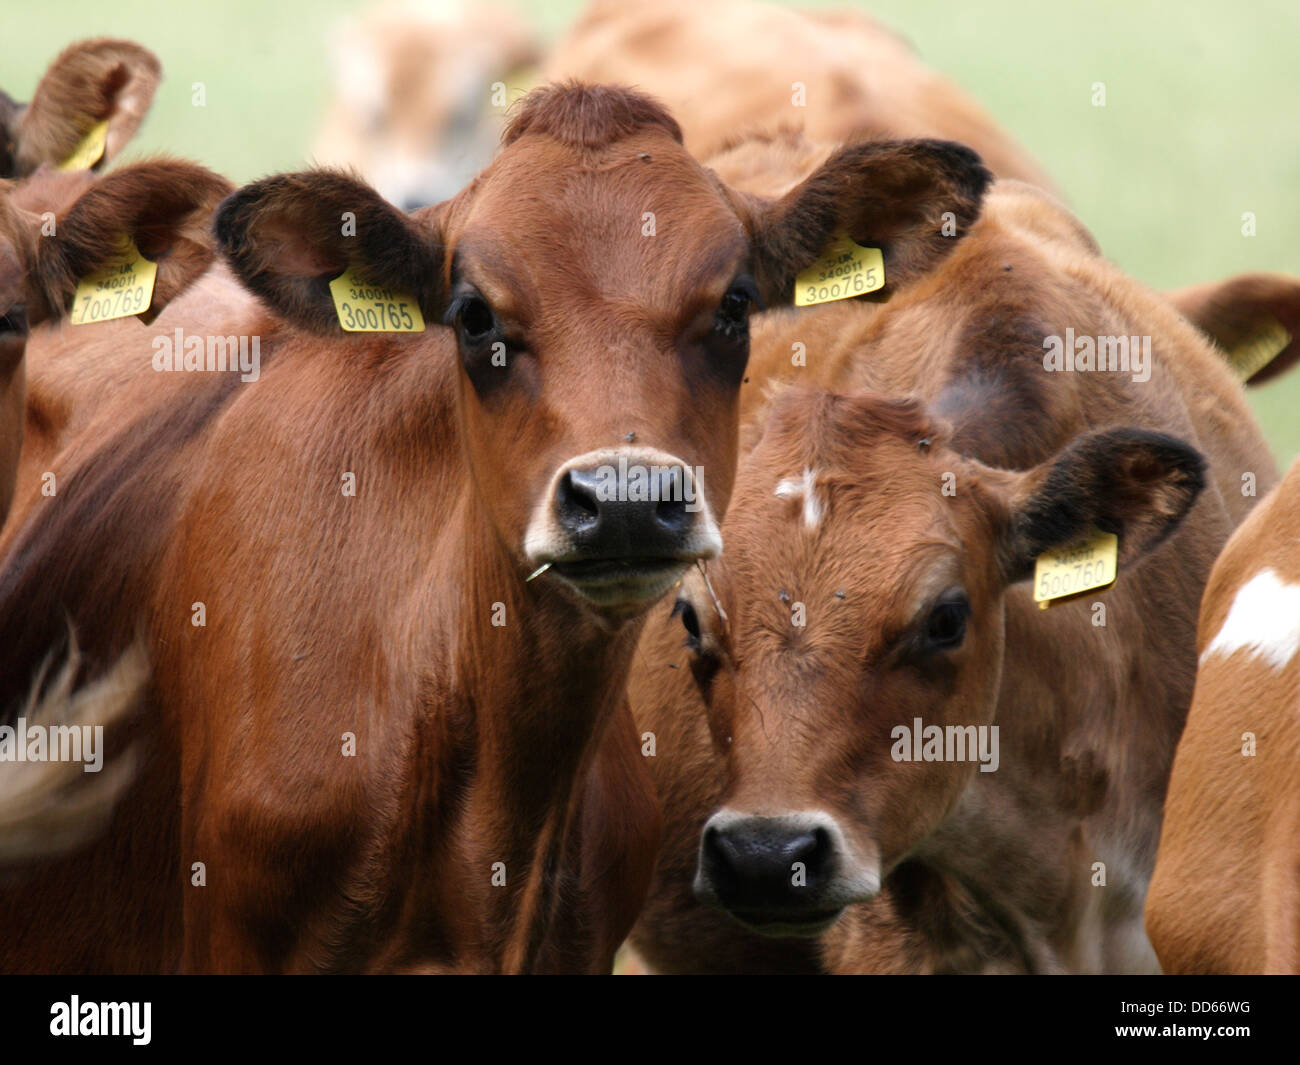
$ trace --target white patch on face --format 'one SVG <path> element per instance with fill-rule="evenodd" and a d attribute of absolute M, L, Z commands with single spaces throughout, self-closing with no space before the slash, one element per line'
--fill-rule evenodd
<path fill-rule="evenodd" d="M 785 479 L 778 483 L 774 493 L 778 498 L 802 500 L 802 514 L 805 527 L 810 530 L 815 530 L 819 525 L 822 518 L 822 505 L 816 489 L 816 472 L 810 469 L 805 469 L 801 477 Z"/>
<path fill-rule="evenodd" d="M 1300 586 L 1283 582 L 1273 569 L 1263 570 L 1238 590 L 1228 614 L 1218 633 L 1202 655 L 1202 662 L 1213 654 L 1230 655 L 1241 648 L 1248 650 L 1255 656 L 1263 659 L 1274 669 L 1281 669 L 1295 656 L 1300 646 Z"/>

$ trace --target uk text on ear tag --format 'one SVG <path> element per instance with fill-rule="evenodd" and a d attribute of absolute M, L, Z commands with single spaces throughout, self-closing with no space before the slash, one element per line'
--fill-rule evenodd
<path fill-rule="evenodd" d="M 89 170 L 99 162 L 105 151 L 108 126 L 108 120 L 103 120 L 92 127 L 69 156 L 57 166 L 59 170 L 66 171 Z"/>
<path fill-rule="evenodd" d="M 1247 381 L 1267 365 L 1291 343 L 1292 337 L 1288 330 L 1275 318 L 1268 316 L 1259 327 L 1235 345 L 1228 353 L 1228 361 L 1241 381 Z"/>
<path fill-rule="evenodd" d="M 845 235 L 837 235 L 831 242 L 816 262 L 796 276 L 794 306 L 809 306 L 853 297 L 878 290 L 886 283 L 881 249 L 860 246 Z"/>
<path fill-rule="evenodd" d="M 367 284 L 357 278 L 351 266 L 329 284 L 339 323 L 344 330 L 350 332 L 424 332 L 425 323 L 417 302 L 408 294 Z"/>
<path fill-rule="evenodd" d="M 1042 609 L 1084 593 L 1100 590 L 1113 584 L 1117 578 L 1118 538 L 1115 534 L 1094 530 L 1091 534 L 1069 544 L 1045 552 L 1036 559 L 1034 578 L 1034 599 Z"/>
<path fill-rule="evenodd" d="M 144 258 L 132 240 L 123 238 L 121 251 L 108 264 L 78 282 L 70 315 L 71 325 L 84 325 L 137 315 L 147 310 L 151 305 L 157 272 L 157 264 Z"/>

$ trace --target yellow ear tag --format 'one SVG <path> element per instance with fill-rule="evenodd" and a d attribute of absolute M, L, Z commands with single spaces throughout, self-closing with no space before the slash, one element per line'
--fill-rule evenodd
<path fill-rule="evenodd" d="M 1228 361 L 1241 381 L 1247 381 L 1267 365 L 1290 344 L 1292 337 L 1286 328 L 1275 318 L 1268 316 L 1261 326 L 1238 343 L 1227 353 Z"/>
<path fill-rule="evenodd" d="M 69 156 L 58 165 L 58 169 L 64 171 L 89 170 L 99 162 L 105 151 L 108 126 L 108 120 L 103 120 L 92 127 Z"/>
<path fill-rule="evenodd" d="M 339 277 L 330 282 L 330 289 L 339 322 L 345 332 L 424 332 L 425 323 L 418 305 L 411 295 L 366 284 L 358 279 L 350 265 Z"/>
<path fill-rule="evenodd" d="M 84 278 L 77 285 L 69 321 L 75 326 L 137 315 L 147 310 L 151 305 L 157 272 L 157 264 L 144 258 L 132 240 L 123 237 L 121 251 L 105 266 Z"/>
<path fill-rule="evenodd" d="M 831 242 L 816 262 L 796 276 L 794 306 L 809 306 L 853 297 L 878 290 L 885 285 L 885 274 L 881 249 L 860 246 L 844 235 L 837 235 Z"/>
<path fill-rule="evenodd" d="M 1091 534 L 1069 544 L 1045 552 L 1036 559 L 1034 578 L 1034 599 L 1042 609 L 1084 593 L 1100 590 L 1113 584 L 1117 577 L 1118 539 L 1115 534 L 1095 530 Z"/>

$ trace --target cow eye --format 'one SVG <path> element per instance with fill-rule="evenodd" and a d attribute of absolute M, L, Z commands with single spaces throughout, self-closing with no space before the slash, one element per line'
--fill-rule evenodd
<path fill-rule="evenodd" d="M 968 618 L 971 613 L 970 605 L 964 594 L 959 592 L 947 595 L 934 606 L 926 619 L 924 635 L 924 648 L 928 651 L 952 650 L 960 646 L 964 640 Z"/>
<path fill-rule="evenodd" d="M 715 319 L 715 331 L 731 336 L 742 334 L 747 327 L 748 318 L 751 308 L 759 304 L 759 297 L 755 283 L 748 276 L 735 281 L 722 298 Z"/>
<path fill-rule="evenodd" d="M 683 625 L 687 632 L 686 645 L 697 652 L 701 650 L 701 633 L 698 616 L 692 604 L 684 599 L 678 599 L 674 605 L 673 614 L 680 617 Z"/>
<path fill-rule="evenodd" d="M 460 303 L 456 312 L 456 320 L 463 339 L 472 344 L 480 344 L 491 336 L 497 329 L 497 321 L 491 309 L 483 299 L 477 296 L 466 296 Z"/>
<path fill-rule="evenodd" d="M 9 335 L 25 336 L 28 332 L 28 326 L 25 308 L 21 306 L 13 306 L 0 320 L 0 336 Z"/>

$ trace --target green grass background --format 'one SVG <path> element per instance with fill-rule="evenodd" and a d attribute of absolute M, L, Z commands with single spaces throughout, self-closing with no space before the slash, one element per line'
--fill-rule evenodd
<path fill-rule="evenodd" d="M 1158 2 L 1153 0 L 983 0 L 872 0 L 864 6 L 908 37 L 926 61 L 965 87 L 1047 167 L 1111 259 L 1152 286 L 1171 287 L 1257 269 L 1300 273 L 1300 76 L 1296 64 L 1300 11 L 1296 0 Z M 68 42 L 95 34 L 132 37 L 158 52 L 167 76 L 135 149 L 164 150 L 203 161 L 238 182 L 302 164 L 323 110 L 328 86 L 326 41 L 337 16 L 361 6 L 354 0 L 179 0 L 165 5 L 153 0 L 57 0 L 8 5 L 0 86 L 24 100 L 50 59 Z M 1299 370 L 1250 395 L 1281 463 L 1300 453 L 1300 374 Z M 582 6 L 582 0 L 517 4 L 548 37 L 560 33 Z M 1249 210 L 1257 216 L 1257 236 L 1241 236 L 1241 215 Z M 206 85 L 207 107 L 191 106 L 191 84 Z M 1091 106 L 1091 85 L 1105 82 L 1107 106 Z"/>

